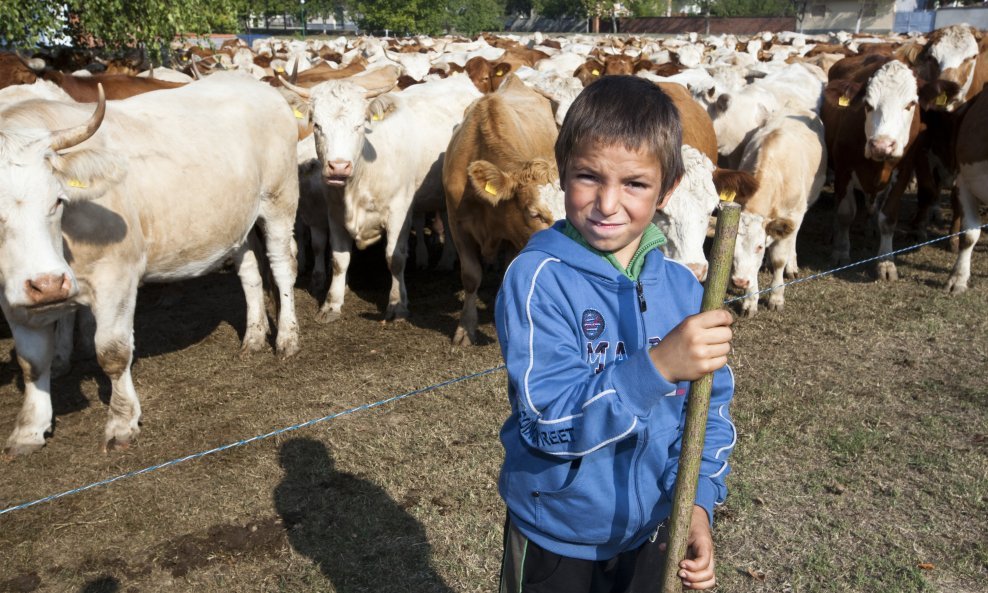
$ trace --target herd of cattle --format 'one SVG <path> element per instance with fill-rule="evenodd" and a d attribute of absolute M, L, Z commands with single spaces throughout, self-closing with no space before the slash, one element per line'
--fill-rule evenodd
<path fill-rule="evenodd" d="M 301 348 L 293 294 L 302 237 L 311 244 L 313 284 L 325 288 L 329 245 L 332 275 L 317 321 L 326 323 L 341 316 L 350 251 L 384 239 L 392 286 L 385 317 L 398 320 L 410 314 L 403 276 L 414 224 L 416 264 L 428 265 L 424 222 L 445 239 L 439 267 L 451 270 L 458 256 L 465 298 L 454 345 L 470 345 L 475 339 L 477 294 L 484 262 L 520 249 L 531 235 L 564 215 L 553 149 L 559 124 L 580 90 L 602 75 L 629 74 L 651 79 L 671 96 L 683 119 L 686 173 L 669 205 L 654 216 L 669 239 L 665 253 L 704 277 L 708 266 L 702 249 L 717 200 L 731 195 L 744 206 L 731 283 L 746 294 L 741 313 L 756 314 L 758 272 L 766 256 L 773 275 L 768 308 L 783 308 L 783 277 L 798 273 L 795 235 L 830 173 L 837 205 L 833 250 L 834 262 L 847 262 L 858 191 L 876 216 L 882 256 L 890 253 L 902 195 L 915 179 L 919 206 L 912 230 L 922 233 L 943 189 L 953 188 L 955 226 L 966 229 L 947 289 L 957 294 L 967 288 L 972 249 L 979 236 L 979 201 L 988 203 L 988 101 L 978 97 L 988 77 L 988 35 L 967 26 L 951 26 L 924 36 L 874 38 L 841 34 L 817 37 L 794 34 L 661 39 L 546 35 L 384 39 L 369 37 L 298 41 L 260 40 L 251 49 L 236 40 L 216 49 L 177 43 L 172 49 L 178 68 L 141 71 L 138 63 L 65 60 L 55 56 L 0 54 L 0 304 L 11 330 L 26 389 L 24 403 L 3 453 L 11 457 L 41 448 L 52 423 L 51 377 L 67 369 L 74 342 L 75 313 L 95 327 L 95 355 L 113 384 L 103 448 L 125 447 L 137 436 L 141 409 L 131 376 L 134 313 L 139 285 L 197 277 L 232 261 L 242 283 L 248 309 L 243 351 L 262 350 L 269 332 L 261 270 L 269 267 L 277 297 L 276 349 L 287 358 Z M 889 256 L 876 265 L 879 278 L 896 279 L 895 263 Z"/>

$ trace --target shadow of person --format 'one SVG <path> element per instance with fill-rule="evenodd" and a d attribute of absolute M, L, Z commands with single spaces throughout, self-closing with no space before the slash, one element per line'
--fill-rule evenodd
<path fill-rule="evenodd" d="M 313 560 L 338 593 L 352 593 L 400 591 L 404 593 L 453 593 L 430 565 L 430 546 L 423 527 L 405 511 L 379 486 L 334 468 L 334 462 L 324 444 L 312 439 L 301 438 L 285 441 L 280 450 L 280 462 L 286 475 L 274 491 L 275 506 L 283 521 L 290 543 L 295 550 Z"/>

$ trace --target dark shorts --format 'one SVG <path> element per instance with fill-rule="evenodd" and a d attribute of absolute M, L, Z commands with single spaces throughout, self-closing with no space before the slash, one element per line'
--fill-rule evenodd
<path fill-rule="evenodd" d="M 612 559 L 599 561 L 576 559 L 558 555 L 543 549 L 519 532 L 509 519 L 505 524 L 504 546 L 499 593 L 655 593 L 661 586 L 661 578 L 666 554 L 659 551 L 659 545 L 667 540 L 668 536 L 665 525 L 661 525 L 654 540 L 648 540 L 636 549 L 623 552 Z"/>

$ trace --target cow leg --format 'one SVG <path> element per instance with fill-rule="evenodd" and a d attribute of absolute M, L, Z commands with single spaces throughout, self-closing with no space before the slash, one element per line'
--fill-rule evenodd
<path fill-rule="evenodd" d="M 416 267 L 421 270 L 427 269 L 429 262 L 429 254 L 425 239 L 425 214 L 422 212 L 415 212 L 413 215 L 413 223 L 416 236 Z"/>
<path fill-rule="evenodd" d="M 970 273 L 972 252 L 980 236 L 980 217 L 977 201 L 967 184 L 967 180 L 963 177 L 958 180 L 957 187 L 958 204 L 962 219 L 962 224 L 965 231 L 960 236 L 958 255 L 946 287 L 949 294 L 961 294 L 967 290 Z"/>
<path fill-rule="evenodd" d="M 388 228 L 387 237 L 386 256 L 388 265 L 392 278 L 392 284 L 387 308 L 385 312 L 385 321 L 393 319 L 397 321 L 408 319 L 409 314 L 408 301 L 404 278 L 404 271 L 407 259 L 408 241 L 410 222 L 409 212 L 406 212 L 402 220 L 393 220 L 398 218 L 397 213 L 392 213 Z"/>
<path fill-rule="evenodd" d="M 755 273 L 749 280 L 748 284 L 744 289 L 746 295 L 740 305 L 740 312 L 743 317 L 752 317 L 757 314 L 759 297 L 758 273 L 757 268 Z"/>
<path fill-rule="evenodd" d="M 785 267 L 784 272 L 785 278 L 794 279 L 798 277 L 800 272 L 796 250 L 796 242 L 794 239 L 791 244 L 791 252 Z"/>
<path fill-rule="evenodd" d="M 478 323 L 477 304 L 478 292 L 482 278 L 482 266 L 479 258 L 480 248 L 471 237 L 463 237 L 458 250 L 461 263 L 461 279 L 464 291 L 464 302 L 459 323 L 454 335 L 452 342 L 454 346 L 469 346 L 476 343 L 476 332 Z"/>
<path fill-rule="evenodd" d="M 852 184 L 849 179 L 845 179 L 843 183 L 839 183 L 835 188 L 835 197 L 839 200 L 835 220 L 833 248 L 831 260 L 834 265 L 842 265 L 850 263 L 850 243 L 849 232 L 856 215 L 856 198 Z"/>
<path fill-rule="evenodd" d="M 308 227 L 311 239 L 311 247 L 313 255 L 313 266 L 311 272 L 310 285 L 310 289 L 313 294 L 321 294 L 326 287 L 327 278 L 326 269 L 326 255 L 328 242 L 329 240 L 327 230 L 323 228 L 314 226 Z"/>
<path fill-rule="evenodd" d="M 234 263 L 240 279 L 246 302 L 246 326 L 241 348 L 241 354 L 248 354 L 261 351 L 267 348 L 267 338 L 269 331 L 269 325 L 264 305 L 263 283 L 256 252 L 250 246 L 248 241 L 243 244 L 234 255 Z"/>
<path fill-rule="evenodd" d="M 53 358 L 51 369 L 52 378 L 62 377 L 69 372 L 71 368 L 71 359 L 73 348 L 73 343 L 75 334 L 76 310 L 68 312 L 62 317 L 55 322 L 55 330 L 54 337 L 55 341 Z"/>
<path fill-rule="evenodd" d="M 279 300 L 276 344 L 276 352 L 282 358 L 287 358 L 296 354 L 300 349 L 300 340 L 294 300 L 294 287 L 297 274 L 296 261 L 297 248 L 292 235 L 293 227 L 293 218 L 288 216 L 282 217 L 269 217 L 265 218 L 264 235 L 269 265 L 272 273 Z"/>
<path fill-rule="evenodd" d="M 7 440 L 3 453 L 5 457 L 12 457 L 28 454 L 45 446 L 45 434 L 50 431 L 53 418 L 53 410 L 51 400 L 51 363 L 54 356 L 55 337 L 53 324 L 40 328 L 32 328 L 11 323 L 11 329 L 14 339 L 17 361 L 22 371 L 25 388 L 24 401 L 16 420 L 15 428 Z M 7 320 L 12 317 L 8 313 Z"/>
<path fill-rule="evenodd" d="M 440 259 L 437 265 L 437 270 L 442 271 L 453 271 L 457 254 L 455 243 L 450 236 L 450 226 L 447 212 L 444 207 L 440 212 L 443 229 L 442 235 L 443 237 L 443 247 Z"/>
<path fill-rule="evenodd" d="M 768 251 L 769 260 L 772 272 L 772 289 L 768 301 L 768 309 L 774 311 L 782 311 L 784 307 L 784 298 L 785 284 L 784 275 L 791 262 L 795 263 L 795 245 L 796 233 L 794 232 L 773 242 Z"/>
<path fill-rule="evenodd" d="M 91 305 L 96 321 L 95 343 L 97 360 L 101 368 L 111 381 L 111 394 L 103 444 L 103 452 L 127 448 L 140 432 L 141 407 L 131 376 L 134 343 L 133 332 L 134 313 L 136 308 L 137 284 L 136 279 L 120 278 L 117 272 L 115 283 L 124 285 L 116 289 L 120 291 L 115 295 L 103 295 Z M 102 286 L 111 286 L 106 282 Z"/>
<path fill-rule="evenodd" d="M 894 257 L 890 255 L 893 250 L 894 233 L 897 226 L 901 197 L 907 187 L 912 174 L 907 167 L 903 170 L 898 170 L 893 173 L 893 180 L 885 192 L 883 200 L 878 211 L 878 226 L 880 233 L 880 239 L 879 256 L 885 256 L 885 259 L 879 260 L 876 266 L 878 280 L 896 281 L 898 277 Z"/>
<path fill-rule="evenodd" d="M 346 289 L 346 276 L 350 260 L 353 240 L 344 226 L 336 221 L 331 213 L 329 217 L 329 240 L 332 251 L 332 278 L 326 299 L 316 316 L 316 322 L 321 323 L 327 323 L 339 319 Z"/>

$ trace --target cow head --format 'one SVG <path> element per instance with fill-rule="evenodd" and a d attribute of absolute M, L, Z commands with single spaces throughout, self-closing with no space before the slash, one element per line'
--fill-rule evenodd
<path fill-rule="evenodd" d="M 868 81 L 864 93 L 865 127 L 866 143 L 864 152 L 867 158 L 877 161 L 895 160 L 902 157 L 909 142 L 914 119 L 917 115 L 918 97 L 917 81 L 913 72 L 901 62 L 893 60 L 888 62 L 876 71 Z"/>
<path fill-rule="evenodd" d="M 363 149 L 368 120 L 374 120 L 368 109 L 370 100 L 393 87 L 394 81 L 386 84 L 377 84 L 374 79 L 356 76 L 343 80 L 330 80 L 307 89 L 282 81 L 285 87 L 307 100 L 310 106 L 310 114 L 317 152 L 322 166 L 323 182 L 330 186 L 343 187 L 353 173 L 354 165 Z"/>
<path fill-rule="evenodd" d="M 716 167 L 704 154 L 689 145 L 683 145 L 682 150 L 684 174 L 680 182 L 664 205 L 656 211 L 652 221 L 666 234 L 667 242 L 662 248 L 666 256 L 689 267 L 701 282 L 706 276 L 708 264 L 703 249 L 710 215 L 720 199 L 713 181 L 713 173 Z"/>
<path fill-rule="evenodd" d="M 732 266 L 731 283 L 734 288 L 741 291 L 746 291 L 753 286 L 757 286 L 757 276 L 760 269 L 767 249 L 773 242 L 791 234 L 796 231 L 796 225 L 793 220 L 786 218 L 767 220 L 759 214 L 743 211 L 740 216 L 738 231 Z"/>
<path fill-rule="evenodd" d="M 967 25 L 953 25 L 938 30 L 931 37 L 925 49 L 917 58 L 917 68 L 925 80 L 951 84 L 942 88 L 937 88 L 933 98 L 925 108 L 947 111 L 953 111 L 965 101 L 974 77 L 974 71 L 979 52 L 980 32 Z"/>
<path fill-rule="evenodd" d="M 7 312 L 28 311 L 35 313 L 60 305 L 75 296 L 79 289 L 74 274 L 63 256 L 62 217 L 65 205 L 70 201 L 91 199 L 101 195 L 124 173 L 118 157 L 97 149 L 87 149 L 62 152 L 82 143 L 97 131 L 105 115 L 105 96 L 100 84 L 99 101 L 95 111 L 85 124 L 55 131 L 36 127 L 37 118 L 22 117 L 38 107 L 11 106 L 5 111 L 0 132 L 0 297 Z"/>
<path fill-rule="evenodd" d="M 506 237 L 516 250 L 520 250 L 533 233 L 548 227 L 556 220 L 565 217 L 563 194 L 559 187 L 559 175 L 555 164 L 540 158 L 526 162 L 516 170 L 504 171 L 491 162 L 483 160 L 474 161 L 467 168 L 468 177 L 475 194 L 481 200 L 504 212 Z"/>

